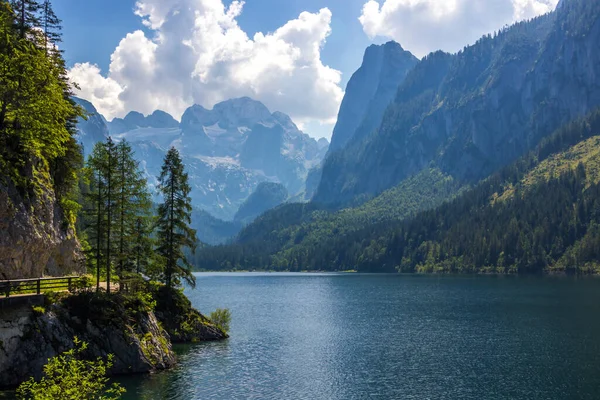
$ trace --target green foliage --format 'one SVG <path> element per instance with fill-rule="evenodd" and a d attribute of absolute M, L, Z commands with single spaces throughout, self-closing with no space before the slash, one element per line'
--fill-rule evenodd
<path fill-rule="evenodd" d="M 44 367 L 44 375 L 38 383 L 32 378 L 20 385 L 17 391 L 17 398 L 21 399 L 42 400 L 72 400 L 87 399 L 110 400 L 119 398 L 126 391 L 116 383 L 110 386 L 107 373 L 112 366 L 113 355 L 108 355 L 107 360 L 99 359 L 91 361 L 83 359 L 88 344 L 75 338 L 75 348 L 50 359 Z"/>
<path fill-rule="evenodd" d="M 231 317 L 231 313 L 229 309 L 221 309 L 219 308 L 210 314 L 209 319 L 224 332 L 229 332 L 230 326 Z"/>
<path fill-rule="evenodd" d="M 69 196 L 76 179 L 76 172 L 81 160 L 80 149 L 75 139 L 74 121 L 84 113 L 70 98 L 71 90 L 64 61 L 59 51 L 48 51 L 40 26 L 41 5 L 34 0 L 14 0 L 11 7 L 7 1 L 0 2 L 0 165 L 4 178 L 19 189 L 20 193 L 26 200 L 52 188 L 64 207 L 68 225 L 74 226 L 73 205 Z M 54 26 L 55 35 L 60 36 L 60 25 L 57 21 Z"/>
<path fill-rule="evenodd" d="M 33 306 L 32 308 L 33 314 L 39 316 L 45 314 L 46 310 L 43 306 Z"/>
<path fill-rule="evenodd" d="M 125 140 L 115 144 L 109 137 L 106 142 L 96 144 L 88 160 L 85 175 L 88 183 L 85 192 L 82 218 L 85 237 L 89 246 L 88 255 L 88 266 L 96 272 L 98 283 L 101 279 L 101 273 L 105 274 L 107 282 L 112 279 L 112 271 L 116 270 L 117 275 L 122 278 L 130 272 L 149 272 L 151 268 L 150 264 L 153 259 L 153 242 L 151 236 L 153 221 L 151 200 L 146 181 L 130 146 Z"/>
<path fill-rule="evenodd" d="M 178 343 L 187 343 L 199 341 L 199 334 L 202 328 L 208 326 L 214 326 L 212 322 L 191 306 L 191 303 L 181 289 L 170 288 L 164 285 L 154 286 L 153 295 L 156 300 L 156 304 L 155 313 L 164 328 L 169 334 L 172 341 Z"/>
<path fill-rule="evenodd" d="M 165 158 L 161 173 L 159 177 L 159 189 L 164 201 L 158 206 L 157 237 L 158 244 L 157 253 L 164 259 L 165 267 L 160 277 L 169 288 L 180 286 L 182 279 L 191 286 L 195 286 L 195 278 L 191 272 L 192 268 L 184 253 L 185 248 L 191 249 L 194 253 L 197 240 L 195 230 L 190 228 L 192 208 L 189 195 L 191 188 L 188 182 L 188 174 L 184 172 L 184 167 L 178 151 L 171 147 Z"/>
<path fill-rule="evenodd" d="M 432 208 L 453 197 L 461 190 L 461 184 L 434 168 L 430 168 L 406 180 L 401 184 L 368 201 L 361 206 L 334 211 L 330 211 L 313 204 L 292 204 L 282 206 L 267 213 L 240 232 L 236 244 L 201 249 L 195 258 L 195 266 L 205 269 L 263 269 L 300 270 L 305 269 L 324 270 L 353 268 L 353 265 L 347 265 L 343 259 L 338 259 L 335 265 L 323 265 L 321 256 L 336 249 L 336 244 L 368 226 L 393 223 L 413 215 L 420 211 Z"/>
<path fill-rule="evenodd" d="M 409 191 L 391 191 L 361 206 L 332 214 L 309 205 L 287 206 L 262 217 L 242 232 L 236 244 L 201 250 L 198 263 L 205 267 L 236 269 L 339 270 L 356 269 L 360 271 L 393 272 L 458 272 L 533 273 L 552 270 L 583 273 L 597 271 L 600 205 L 600 136 L 600 110 L 565 126 L 546 139 L 532 152 L 469 190 L 465 190 L 454 199 L 438 207 L 412 214 L 403 214 L 407 209 L 400 205 L 422 204 L 409 199 L 416 193 L 425 205 L 427 196 L 434 197 L 433 185 L 408 185 Z M 434 179 L 451 190 L 438 192 L 447 198 L 458 189 L 450 178 Z M 281 216 L 284 208 L 292 212 L 287 220 Z M 352 228 L 348 215 L 359 222 Z M 435 171 L 428 171 L 429 177 L 436 176 Z M 373 220 L 359 217 L 373 215 Z M 249 230 L 257 236 L 254 242 Z"/>

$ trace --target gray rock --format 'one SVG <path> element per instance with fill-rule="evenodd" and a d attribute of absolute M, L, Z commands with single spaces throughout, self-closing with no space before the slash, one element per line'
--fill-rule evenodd
<path fill-rule="evenodd" d="M 85 267 L 79 243 L 73 230 L 68 226 L 60 206 L 57 201 L 50 182 L 41 183 L 40 189 L 35 195 L 25 196 L 10 183 L 3 182 L 0 178 L 0 248 L 0 279 L 35 278 L 46 275 L 53 276 L 61 276 L 84 271 Z M 33 177 L 33 170 L 30 166 L 29 175 Z M 37 175 L 44 175 L 38 171 Z"/>
<path fill-rule="evenodd" d="M 72 316 L 61 306 L 54 306 L 42 314 L 33 313 L 30 307 L 21 308 L 0 314 L 0 387 L 9 387 L 16 386 L 30 377 L 41 378 L 42 370 L 48 359 L 74 347 L 74 336 L 88 344 L 86 355 L 92 359 L 106 358 L 109 353 L 114 355 L 114 364 L 110 374 L 120 374 L 143 373 L 169 368 L 175 365 L 176 360 L 168 335 L 159 325 L 153 313 L 147 313 L 138 317 L 134 324 L 126 325 L 115 323 L 99 324 L 90 320 L 83 322 L 79 318 Z"/>

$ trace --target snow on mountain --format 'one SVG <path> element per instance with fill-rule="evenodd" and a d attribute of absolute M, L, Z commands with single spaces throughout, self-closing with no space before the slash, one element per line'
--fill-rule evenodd
<path fill-rule="evenodd" d="M 255 190 L 261 182 L 281 183 L 292 196 L 304 191 L 306 178 L 309 170 L 320 163 L 327 151 L 328 144 L 326 140 L 317 141 L 300 131 L 288 115 L 278 112 L 272 113 L 261 103 L 246 97 L 225 101 L 216 105 L 210 110 L 198 105 L 192 106 L 185 111 L 179 123 L 165 112 L 157 111 L 148 117 L 133 111 L 122 119 L 117 118 L 107 124 L 111 135 L 117 140 L 124 139 L 131 143 L 152 188 L 156 185 L 156 177 L 159 173 L 165 153 L 172 145 L 180 151 L 188 172 L 192 189 L 192 199 L 195 207 L 202 209 L 221 219 L 231 220 L 241 205 Z M 88 127 L 81 124 L 82 137 L 86 137 Z M 99 135 L 95 134 L 96 141 L 101 140 Z"/>

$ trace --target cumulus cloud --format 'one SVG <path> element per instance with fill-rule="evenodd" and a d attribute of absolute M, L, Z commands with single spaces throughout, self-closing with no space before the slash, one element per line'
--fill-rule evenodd
<path fill-rule="evenodd" d="M 360 19 L 364 32 L 371 38 L 380 36 L 392 38 L 419 57 L 439 49 L 451 52 L 457 51 L 466 45 L 474 42 L 483 35 L 497 30 L 507 24 L 537 16 L 554 10 L 559 0 L 382 0 L 370 0 L 364 4 Z"/>
<path fill-rule="evenodd" d="M 233 97 L 250 96 L 265 103 L 270 109 L 286 112 L 299 122 L 329 122 L 335 119 L 343 94 L 340 87 L 341 73 L 323 64 L 321 60 L 321 49 L 330 33 L 331 13 L 326 7 L 315 13 L 304 12 L 272 33 L 257 33 L 251 38 L 240 28 L 236 20 L 243 10 L 244 2 L 234 1 L 226 8 L 221 0 L 141 0 L 136 3 L 135 12 L 152 33 L 150 38 L 142 31 L 133 32 L 123 38 L 111 57 L 110 69 L 104 76 L 97 66 L 88 63 L 76 64 L 70 71 L 70 78 L 80 86 L 78 95 L 94 103 L 100 112 L 110 119 L 133 110 L 148 114 L 157 109 L 162 109 L 178 117 L 193 103 L 211 107 L 216 103 Z"/>

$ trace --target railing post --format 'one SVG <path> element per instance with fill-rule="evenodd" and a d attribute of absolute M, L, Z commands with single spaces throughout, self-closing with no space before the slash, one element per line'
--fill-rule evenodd
<path fill-rule="evenodd" d="M 42 279 L 38 278 L 37 283 L 37 294 L 40 295 L 41 293 L 41 280 Z"/>
<path fill-rule="evenodd" d="M 71 292 L 72 292 L 72 279 L 70 276 L 68 279 L 68 291 Z"/>
<path fill-rule="evenodd" d="M 10 281 L 11 280 L 7 281 L 6 288 L 5 296 L 7 299 L 10 295 L 10 289 L 11 285 Z"/>

